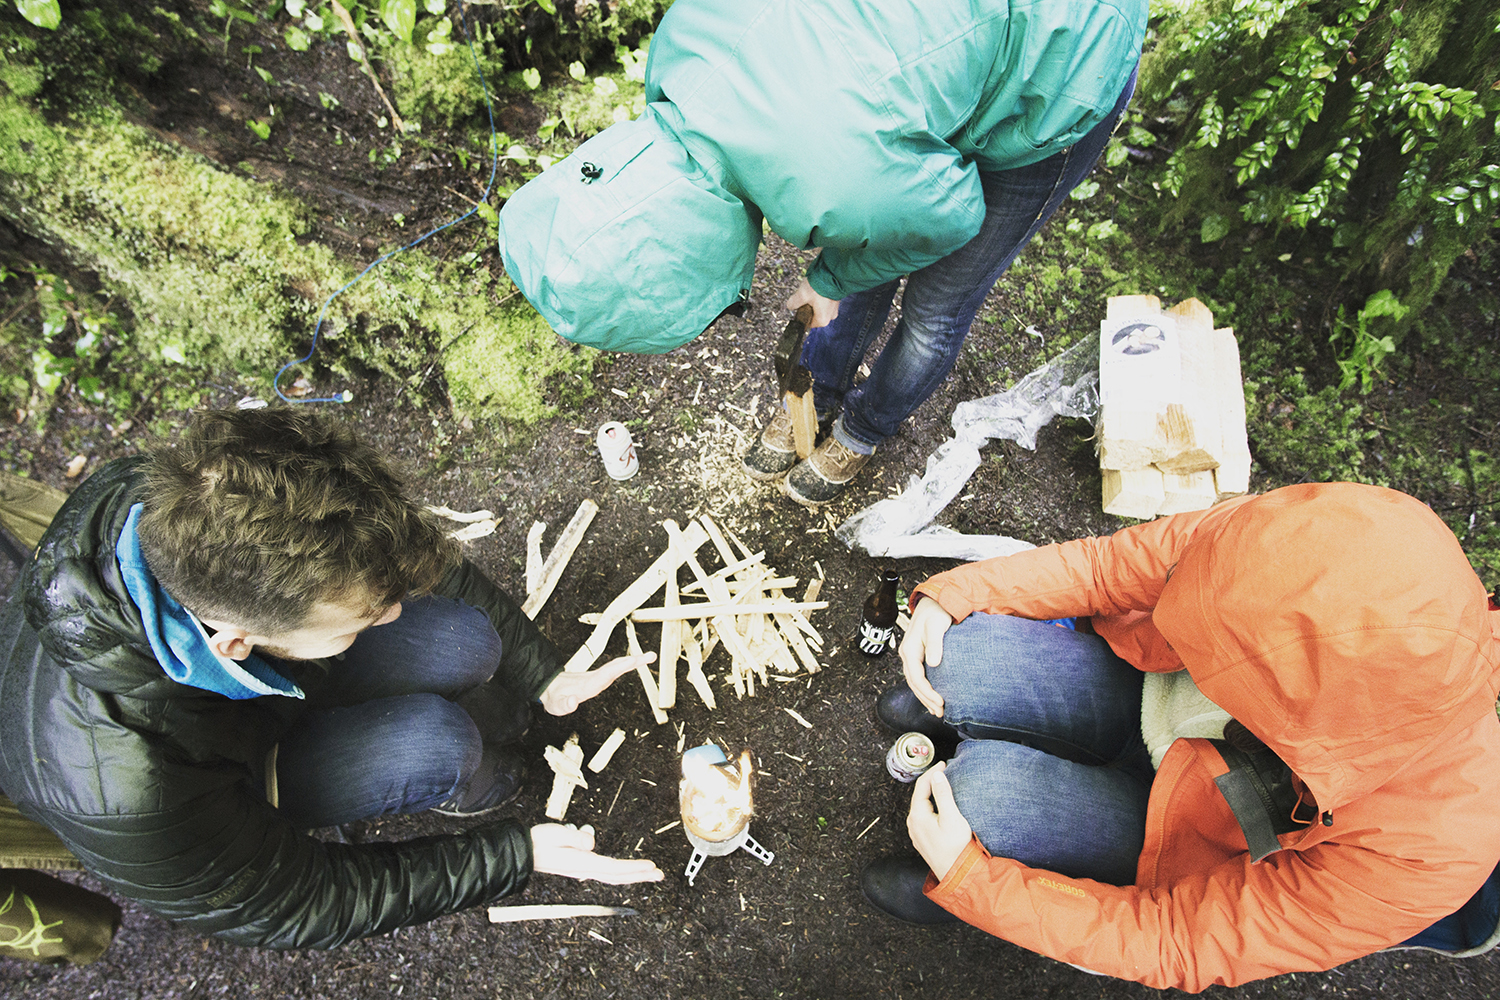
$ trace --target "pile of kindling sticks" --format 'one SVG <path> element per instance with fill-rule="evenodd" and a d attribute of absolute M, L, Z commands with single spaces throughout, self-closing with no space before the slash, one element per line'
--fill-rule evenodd
<path fill-rule="evenodd" d="M 738 697 L 755 694 L 756 685 L 766 686 L 772 676 L 787 681 L 802 673 L 818 673 L 822 637 L 808 620 L 807 613 L 827 607 L 827 602 L 816 600 L 823 578 L 813 579 L 799 602 L 784 593 L 798 584 L 797 578 L 779 576 L 765 562 L 765 552 L 752 553 L 733 533 L 723 530 L 706 514 L 690 521 L 685 529 L 670 519 L 661 523 L 668 535 L 667 549 L 599 614 L 584 617 L 595 629 L 564 667 L 571 671 L 588 670 L 602 654 L 616 626 L 624 621 L 630 653 L 641 652 L 635 623 L 662 623 L 657 677 L 643 666 L 638 673 L 657 724 L 667 722 L 666 710 L 676 706 L 678 660 L 686 661 L 686 679 L 709 709 L 716 709 L 716 700 L 702 666 L 719 643 L 728 651 L 731 660 L 728 679 Z M 711 541 L 724 565 L 713 573 L 705 570 L 696 553 Z M 678 572 L 686 564 L 694 580 L 679 588 Z M 650 597 L 665 590 L 661 606 L 644 606 Z"/>

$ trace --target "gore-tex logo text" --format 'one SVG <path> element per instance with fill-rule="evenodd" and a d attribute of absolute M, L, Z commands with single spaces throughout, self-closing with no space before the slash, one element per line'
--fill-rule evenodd
<path fill-rule="evenodd" d="M 1075 886 L 1065 885 L 1044 877 L 1040 877 L 1036 880 L 1043 886 L 1063 892 L 1067 894 L 1082 898 L 1087 896 L 1085 891 Z"/>

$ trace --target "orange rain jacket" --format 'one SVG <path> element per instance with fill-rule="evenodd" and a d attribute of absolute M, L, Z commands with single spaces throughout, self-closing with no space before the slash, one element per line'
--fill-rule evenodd
<path fill-rule="evenodd" d="M 1180 739 L 1169 748 L 1152 785 L 1135 885 L 1119 887 L 1060 875 L 989 855 L 975 837 L 940 884 L 929 876 L 928 896 L 969 923 L 1043 955 L 1153 987 L 1196 991 L 1288 972 L 1325 969 L 1402 941 L 1464 905 L 1500 860 L 1500 620 L 1449 528 L 1423 504 L 1395 491 L 1349 483 L 1294 486 L 1086 539 L 976 563 L 937 575 L 918 588 L 959 621 L 975 610 L 1044 619 L 1085 614 L 1118 654 L 1143 671 L 1188 670 L 1200 690 L 1266 743 L 1290 767 L 1324 819 L 1278 838 L 1282 849 L 1252 864 L 1245 837 L 1214 780 L 1227 766 L 1208 740 Z"/>

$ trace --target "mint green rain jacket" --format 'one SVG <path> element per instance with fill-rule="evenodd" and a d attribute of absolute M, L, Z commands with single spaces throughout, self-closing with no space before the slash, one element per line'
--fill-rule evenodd
<path fill-rule="evenodd" d="M 960 248 L 977 233 L 985 213 L 978 172 L 1012 169 L 1042 160 L 1079 140 L 1110 112 L 1139 58 L 1148 16 L 1145 0 L 676 0 L 652 40 L 646 75 L 647 110 L 639 120 L 612 126 L 518 191 L 501 212 L 501 243 L 509 274 L 564 337 L 614 350 L 664 352 L 698 335 L 724 309 L 747 296 L 762 215 L 771 229 L 794 246 L 823 249 L 807 276 L 816 292 L 836 300 L 919 269 Z"/>

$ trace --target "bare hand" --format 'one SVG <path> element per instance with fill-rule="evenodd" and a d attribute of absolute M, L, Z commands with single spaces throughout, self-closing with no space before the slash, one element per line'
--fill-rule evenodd
<path fill-rule="evenodd" d="M 944 710 L 944 700 L 928 680 L 926 671 L 939 665 L 942 659 L 944 634 L 953 625 L 953 618 L 933 599 L 923 597 L 912 610 L 910 627 L 906 631 L 899 648 L 905 680 L 919 701 L 934 715 L 941 718 Z"/>
<path fill-rule="evenodd" d="M 626 656 L 617 658 L 589 671 L 573 672 L 565 671 L 557 675 L 542 693 L 540 699 L 542 706 L 550 715 L 559 716 L 572 713 L 584 702 L 594 697 L 609 687 L 617 679 L 636 670 L 639 665 L 651 664 L 656 658 L 654 651 L 638 656 Z"/>
<path fill-rule="evenodd" d="M 907 822 L 908 832 L 915 847 L 941 882 L 973 837 L 972 828 L 956 806 L 951 787 L 945 773 L 946 763 L 939 763 L 920 775 L 915 784 Z"/>
<path fill-rule="evenodd" d="M 785 307 L 794 313 L 801 305 L 810 304 L 813 309 L 813 318 L 808 327 L 815 328 L 827 326 L 839 313 L 839 300 L 825 298 L 815 291 L 805 276 L 801 280 L 799 286 L 785 302 Z"/>
<path fill-rule="evenodd" d="M 579 880 L 594 880 L 616 885 L 663 880 L 663 872 L 649 859 L 617 859 L 594 854 L 595 839 L 593 827 L 586 825 L 580 828 L 570 824 L 544 823 L 531 828 L 534 871 L 560 875 Z"/>

